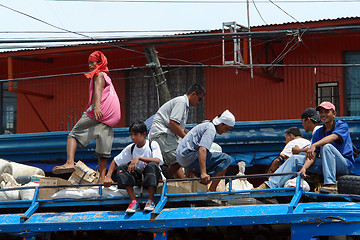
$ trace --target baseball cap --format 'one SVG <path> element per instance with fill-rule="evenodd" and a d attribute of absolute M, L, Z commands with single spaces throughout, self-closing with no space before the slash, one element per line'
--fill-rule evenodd
<path fill-rule="evenodd" d="M 333 109 L 335 112 L 335 107 L 331 102 L 325 101 L 323 102 L 315 108 L 317 109 L 315 110 L 319 111 L 319 108 L 323 108 L 328 110 Z"/>
<path fill-rule="evenodd" d="M 212 122 L 215 124 L 213 125 L 218 125 L 222 123 L 231 127 L 233 127 L 235 124 L 235 118 L 233 114 L 228 110 L 225 110 L 222 114 L 214 118 Z"/>
<path fill-rule="evenodd" d="M 320 119 L 318 114 L 315 108 L 309 108 L 305 110 L 301 115 L 301 119 L 304 119 L 308 118 L 312 119 L 316 121 L 319 121 Z"/>

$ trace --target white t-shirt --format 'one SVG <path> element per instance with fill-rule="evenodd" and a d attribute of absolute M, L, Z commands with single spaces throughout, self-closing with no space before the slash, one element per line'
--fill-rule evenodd
<path fill-rule="evenodd" d="M 114 160 L 118 167 L 120 165 L 124 165 L 130 162 L 136 157 L 157 158 L 160 160 L 159 166 L 163 164 L 163 160 L 159 145 L 156 141 L 151 141 L 151 150 L 149 144 L 149 140 L 146 140 L 146 142 L 144 146 L 140 148 L 138 148 L 135 144 L 132 155 L 131 152 L 131 148 L 134 144 L 135 143 L 130 144 L 121 151 L 114 159 Z M 136 167 L 140 172 L 142 172 L 146 166 L 148 164 L 142 161 L 139 161 Z"/>
<path fill-rule="evenodd" d="M 285 148 L 283 150 L 280 155 L 284 155 L 288 157 L 292 156 L 292 148 L 296 146 L 296 145 L 300 147 L 302 149 L 306 147 L 309 147 L 311 143 L 310 141 L 304 138 L 298 138 L 293 140 L 292 140 L 286 144 Z"/>

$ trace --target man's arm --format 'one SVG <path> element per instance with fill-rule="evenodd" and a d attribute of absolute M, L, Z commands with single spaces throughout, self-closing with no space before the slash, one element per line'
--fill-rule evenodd
<path fill-rule="evenodd" d="M 104 90 L 105 86 L 105 81 L 104 77 L 102 73 L 99 73 L 94 79 L 93 101 L 94 107 L 94 112 L 95 118 L 96 120 L 100 120 L 103 116 L 103 114 L 100 107 L 102 95 L 102 91 Z"/>
<path fill-rule="evenodd" d="M 200 183 L 206 185 L 210 183 L 210 177 L 207 173 L 206 168 L 206 163 L 207 149 L 204 147 L 200 146 L 199 149 L 199 161 L 200 173 L 201 179 Z"/>
<path fill-rule="evenodd" d="M 176 122 L 172 120 L 170 120 L 169 123 L 169 125 L 173 132 L 178 136 L 182 138 L 184 138 L 186 134 L 181 128 L 179 123 Z"/>
<path fill-rule="evenodd" d="M 339 139 L 339 136 L 336 134 L 332 134 L 327 136 L 312 144 L 307 151 L 307 158 L 311 159 L 315 159 L 315 151 L 317 147 L 324 146 L 326 144 L 331 143 Z"/>
<path fill-rule="evenodd" d="M 307 177 L 306 172 L 307 169 L 314 163 L 315 159 L 306 158 L 305 162 L 303 166 L 300 171 L 301 174 L 302 172 L 302 176 L 303 178 Z"/>
<path fill-rule="evenodd" d="M 297 145 L 292 148 L 292 153 L 294 154 L 298 154 L 302 152 L 306 152 L 309 148 L 308 147 L 302 148 L 301 148 Z"/>
<path fill-rule="evenodd" d="M 286 159 L 288 158 L 284 155 L 281 154 L 273 160 L 271 164 L 269 169 L 268 169 L 267 173 L 271 173 L 275 172 L 284 161 L 284 159 Z"/>

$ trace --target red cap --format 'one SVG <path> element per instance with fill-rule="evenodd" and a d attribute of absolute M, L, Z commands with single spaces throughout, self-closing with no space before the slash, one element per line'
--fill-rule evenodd
<path fill-rule="evenodd" d="M 315 108 L 317 109 L 315 110 L 319 111 L 319 108 L 323 108 L 328 110 L 333 109 L 335 112 L 335 107 L 331 102 L 325 101 L 323 102 Z"/>

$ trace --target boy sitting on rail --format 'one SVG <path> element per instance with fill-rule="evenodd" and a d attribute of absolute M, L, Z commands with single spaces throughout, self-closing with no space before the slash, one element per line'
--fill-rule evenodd
<path fill-rule="evenodd" d="M 131 201 L 125 213 L 133 213 L 140 210 L 140 207 L 137 201 L 134 193 L 133 186 L 142 183 L 143 186 L 148 187 L 149 191 L 149 196 L 144 209 L 146 211 L 153 211 L 155 207 L 154 201 L 154 194 L 161 176 L 159 165 L 163 165 L 163 160 L 160 148 L 157 142 L 146 140 L 147 129 L 145 124 L 142 122 L 135 122 L 130 126 L 129 131 L 133 142 L 126 147 L 113 159 L 105 177 L 104 186 L 109 187 L 113 181 L 111 177 L 113 172 L 118 165 L 117 172 L 118 188 L 125 188 L 131 200 Z"/>

